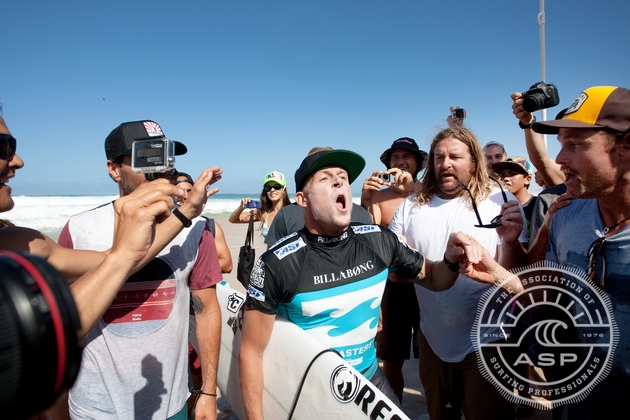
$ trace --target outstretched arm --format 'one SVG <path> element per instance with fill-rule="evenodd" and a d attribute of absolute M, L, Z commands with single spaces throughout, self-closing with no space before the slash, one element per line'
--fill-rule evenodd
<path fill-rule="evenodd" d="M 488 251 L 471 236 L 462 232 L 455 232 L 450 234 L 444 259 L 452 266 L 460 270 L 455 272 L 448 267 L 445 261 L 433 262 L 425 259 L 423 270 L 413 282 L 434 291 L 441 291 L 449 289 L 455 282 L 461 273 L 476 281 L 491 284 L 500 284 L 502 279 L 509 273 L 494 260 Z M 518 287 L 510 283 L 510 287 Z"/>
<path fill-rule="evenodd" d="M 146 194 L 125 199 L 120 205 L 113 246 L 110 252 L 99 266 L 88 272 L 70 286 L 81 320 L 82 334 L 87 334 L 109 306 L 122 285 L 131 273 L 136 269 L 139 262 L 144 258 L 152 243 L 155 231 L 155 219 L 169 217 L 174 201 L 169 197 L 178 193 L 177 188 L 169 184 L 161 184 L 155 188 L 148 188 Z"/>

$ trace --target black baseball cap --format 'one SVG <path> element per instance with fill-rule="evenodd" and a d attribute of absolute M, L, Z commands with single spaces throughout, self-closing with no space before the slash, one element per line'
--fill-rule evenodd
<path fill-rule="evenodd" d="M 385 165 L 387 169 L 391 169 L 390 165 L 391 155 L 391 151 L 394 149 L 407 149 L 412 151 L 415 155 L 418 166 L 417 171 L 415 175 L 426 166 L 428 154 L 424 151 L 419 149 L 417 144 L 414 139 L 407 137 L 403 137 L 396 140 L 392 143 L 391 147 L 383 152 L 380 157 L 381 162 Z"/>
<path fill-rule="evenodd" d="M 301 191 L 309 176 L 321 168 L 331 166 L 335 166 L 343 168 L 348 174 L 350 185 L 360 174 L 365 166 L 365 161 L 363 157 L 356 153 L 348 150 L 336 149 L 338 150 L 325 150 L 314 153 L 308 156 L 302 161 L 301 165 L 295 174 L 295 183 L 297 191 Z"/>
<path fill-rule="evenodd" d="M 112 161 L 124 155 L 131 153 L 132 147 L 134 140 L 141 140 L 155 138 L 166 138 L 159 124 L 150 120 L 141 120 L 143 121 L 126 122 L 121 124 L 112 131 L 107 137 L 105 141 L 105 150 L 107 159 Z M 184 155 L 187 151 L 186 147 L 183 143 L 176 141 L 172 141 L 175 145 L 175 155 Z"/>

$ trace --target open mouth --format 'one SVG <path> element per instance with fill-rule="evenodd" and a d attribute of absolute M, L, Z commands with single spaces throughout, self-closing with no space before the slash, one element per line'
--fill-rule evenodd
<path fill-rule="evenodd" d="M 341 194 L 336 197 L 335 204 L 340 210 L 345 211 L 347 208 L 347 204 L 346 197 L 342 194 Z"/>

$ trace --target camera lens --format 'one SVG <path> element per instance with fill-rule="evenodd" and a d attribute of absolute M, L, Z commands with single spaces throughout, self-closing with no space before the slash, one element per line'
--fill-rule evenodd
<path fill-rule="evenodd" d="M 546 96 L 542 93 L 537 92 L 526 95 L 523 99 L 522 105 L 524 110 L 530 112 L 534 112 L 544 107 L 546 99 Z"/>
<path fill-rule="evenodd" d="M 50 264 L 35 256 L 3 251 L 0 255 L 0 348 L 0 410 L 6 418 L 26 418 L 41 412 L 54 403 L 61 394 L 72 386 L 79 370 L 82 347 L 79 339 L 80 321 L 77 309 L 66 281 Z"/>

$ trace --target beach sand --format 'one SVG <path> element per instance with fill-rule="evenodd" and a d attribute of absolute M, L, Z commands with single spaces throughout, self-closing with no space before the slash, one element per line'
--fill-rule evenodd
<path fill-rule="evenodd" d="M 403 371 L 405 379 L 405 387 L 403 396 L 402 409 L 408 415 L 410 419 L 418 419 L 422 420 L 429 419 L 427 412 L 424 391 L 418 373 L 418 359 L 412 359 L 406 361 L 403 367 Z M 228 282 L 231 287 L 244 292 L 244 288 L 236 278 L 236 271 L 239 249 L 244 243 L 247 230 L 247 224 L 232 224 L 228 222 L 227 215 L 223 217 L 219 216 L 214 220 L 220 224 L 224 231 L 227 243 L 231 252 L 233 263 L 233 271 L 228 274 L 224 274 L 224 280 Z M 231 411 L 227 403 L 223 397 L 218 400 L 219 412 L 219 419 L 228 420 L 234 420 L 238 418 Z M 256 229 L 255 236 L 255 242 L 256 256 L 260 256 L 267 248 L 263 241 L 260 231 Z M 535 410 L 535 414 L 527 418 L 541 420 L 551 419 L 551 412 L 546 410 Z M 260 223 L 256 223 L 255 228 L 258 229 Z"/>

